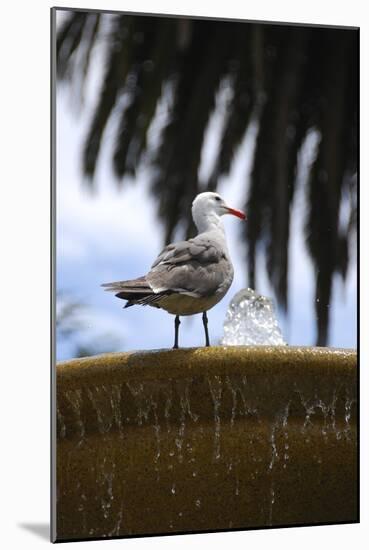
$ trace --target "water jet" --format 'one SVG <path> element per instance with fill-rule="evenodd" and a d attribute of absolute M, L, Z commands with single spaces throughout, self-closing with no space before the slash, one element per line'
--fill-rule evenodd
<path fill-rule="evenodd" d="M 216 347 L 129 353 L 114 353 L 68 361 L 57 365 L 57 540 L 245 528 L 268 526 L 347 522 L 357 521 L 356 374 L 356 352 L 352 350 L 279 346 L 220 346 Z"/>

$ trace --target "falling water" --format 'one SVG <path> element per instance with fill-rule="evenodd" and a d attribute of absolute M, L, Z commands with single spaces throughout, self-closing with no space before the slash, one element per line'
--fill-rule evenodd
<path fill-rule="evenodd" d="M 110 396 L 110 403 L 113 414 L 113 417 L 120 434 L 123 430 L 123 424 L 121 416 L 121 386 L 114 383 L 111 387 Z"/>
<path fill-rule="evenodd" d="M 356 402 L 353 389 L 345 382 L 319 386 L 312 377 L 307 381 L 296 377 L 290 387 L 280 383 L 281 370 L 265 378 L 257 364 L 244 368 L 241 364 L 235 371 L 222 369 L 207 370 L 192 376 L 146 380 L 131 379 L 112 384 L 104 383 L 66 390 L 58 405 L 59 444 L 68 445 L 65 479 L 69 476 L 62 492 L 60 502 L 64 503 L 69 490 L 75 503 L 68 512 L 80 518 L 80 528 L 85 536 L 116 536 L 137 532 L 133 511 L 135 505 L 140 507 L 139 518 L 155 518 L 155 507 L 162 503 L 167 512 L 160 529 L 175 531 L 187 529 L 187 523 L 197 518 L 201 529 L 207 528 L 208 509 L 219 515 L 220 528 L 246 526 L 250 513 L 254 525 L 278 524 L 282 507 L 296 470 L 296 461 L 302 452 L 319 483 L 319 475 L 327 475 L 326 461 L 334 461 L 334 443 L 344 452 L 355 438 L 354 414 Z M 250 504 L 260 492 L 260 501 L 250 508 Z M 96 500 L 91 500 L 91 494 L 96 494 Z M 94 483 L 93 490 L 87 483 Z"/>
<path fill-rule="evenodd" d="M 57 421 L 60 427 L 59 432 L 59 437 L 62 439 L 66 437 L 66 425 L 65 421 L 64 416 L 61 412 L 58 406 L 57 409 Z"/>
<path fill-rule="evenodd" d="M 220 434 L 221 426 L 220 411 L 222 392 L 222 380 L 220 376 L 215 376 L 210 378 L 208 378 L 208 382 L 213 403 L 214 419 L 215 428 L 214 435 L 214 459 L 215 461 L 219 460 L 220 456 Z"/>
<path fill-rule="evenodd" d="M 77 389 L 75 390 L 69 390 L 65 392 L 65 396 L 68 401 L 72 407 L 75 417 L 75 421 L 79 431 L 80 444 L 83 440 L 85 435 L 85 427 L 81 417 L 82 399 L 82 390 Z"/>
<path fill-rule="evenodd" d="M 270 486 L 269 513 L 268 523 L 272 526 L 273 520 L 273 508 L 276 500 L 275 487 L 275 481 L 273 471 L 276 461 L 280 461 L 280 454 L 281 452 L 283 462 L 282 466 L 285 470 L 289 456 L 287 451 L 289 447 L 287 442 L 285 442 L 282 452 L 278 450 L 277 441 L 277 432 L 281 429 L 283 434 L 284 440 L 288 440 L 288 433 L 287 428 L 290 405 L 290 400 L 283 409 L 282 411 L 277 414 L 271 426 L 270 436 L 271 456 L 268 468 L 271 477 Z"/>
<path fill-rule="evenodd" d="M 185 434 L 186 426 L 186 418 L 188 417 L 194 422 L 198 422 L 198 415 L 194 413 L 191 409 L 189 394 L 192 379 L 185 378 L 176 381 L 176 389 L 179 396 L 180 412 L 180 420 L 179 424 L 178 435 L 175 440 L 175 444 L 177 448 L 178 452 L 178 461 L 181 462 L 183 461 L 183 452 L 182 452 Z"/>
<path fill-rule="evenodd" d="M 111 388 L 107 388 L 103 385 L 100 387 L 87 388 L 86 392 L 89 398 L 96 413 L 99 432 L 102 434 L 106 433 L 110 430 L 112 425 L 113 417 L 111 413 L 111 409 L 107 411 L 107 405 L 110 401 L 112 393 L 111 392 Z"/>

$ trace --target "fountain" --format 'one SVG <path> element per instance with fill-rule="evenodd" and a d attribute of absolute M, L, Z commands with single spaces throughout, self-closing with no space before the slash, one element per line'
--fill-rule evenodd
<path fill-rule="evenodd" d="M 279 329 L 271 300 L 245 288 L 232 299 L 227 315 L 220 347 L 108 354 L 60 363 L 57 367 L 57 479 L 56 526 L 57 540 L 65 540 L 279 526 L 358 521 L 357 482 L 358 461 L 356 443 L 356 351 L 287 346 Z"/>
<path fill-rule="evenodd" d="M 188 532 L 273 526 L 357 521 L 356 380 L 356 352 L 349 350 L 276 346 L 220 346 L 209 348 L 172 350 L 152 352 L 108 354 L 65 362 L 57 365 L 57 540 Z"/>

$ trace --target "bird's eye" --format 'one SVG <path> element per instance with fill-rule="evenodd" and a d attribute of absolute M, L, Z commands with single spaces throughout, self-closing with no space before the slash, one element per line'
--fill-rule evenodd
<path fill-rule="evenodd" d="M 220 200 L 221 202 L 221 198 L 217 196 L 216 195 L 215 200 L 219 202 Z"/>

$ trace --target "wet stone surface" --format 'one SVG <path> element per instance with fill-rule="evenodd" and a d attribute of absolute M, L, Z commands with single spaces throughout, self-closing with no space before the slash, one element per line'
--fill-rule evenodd
<path fill-rule="evenodd" d="M 133 354 L 112 354 L 60 364 L 57 368 L 57 421 L 58 441 L 57 464 L 57 531 L 59 540 L 235 528 L 322 522 L 355 521 L 357 517 L 356 502 L 356 353 L 351 351 L 304 348 L 219 348 L 195 349 Z"/>

